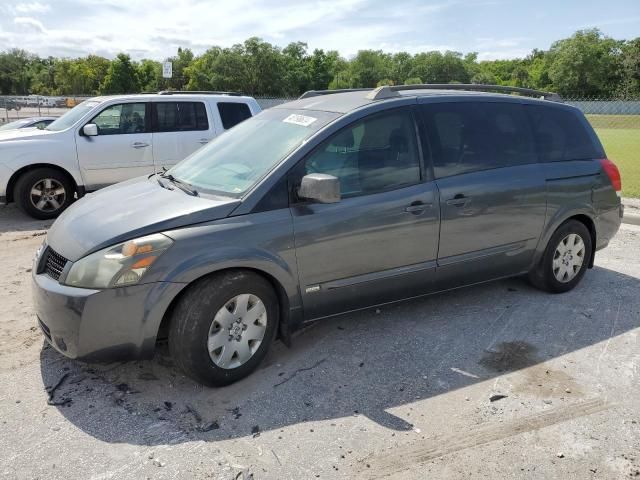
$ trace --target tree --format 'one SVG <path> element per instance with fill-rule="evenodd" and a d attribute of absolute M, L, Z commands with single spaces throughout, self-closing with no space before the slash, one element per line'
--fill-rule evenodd
<path fill-rule="evenodd" d="M 410 77 L 411 70 L 413 69 L 413 58 L 408 52 L 400 52 L 391 56 L 390 61 L 390 66 L 389 77 L 393 80 L 394 84 L 399 85 L 405 82 L 406 79 Z"/>
<path fill-rule="evenodd" d="M 17 94 L 26 94 L 30 93 L 30 86 L 31 80 L 29 76 L 29 64 L 33 61 L 34 57 L 26 51 L 19 49 L 13 49 L 5 53 L 0 53 L 0 94 L 6 95 Z"/>
<path fill-rule="evenodd" d="M 325 53 L 323 49 L 315 49 L 309 60 L 309 71 L 310 81 L 309 88 L 315 90 L 324 90 L 328 88 L 330 83 L 338 71 L 338 67 L 345 61 L 339 58 L 338 51 L 329 51 Z"/>
<path fill-rule="evenodd" d="M 120 53 L 110 64 L 104 80 L 100 86 L 100 91 L 105 94 L 126 93 L 134 93 L 139 91 L 139 83 L 136 66 L 132 62 L 128 54 Z"/>
<path fill-rule="evenodd" d="M 624 97 L 635 97 L 640 96 L 640 37 L 633 40 L 626 42 L 622 48 L 621 73 L 622 77 L 619 89 L 619 94 Z"/>
<path fill-rule="evenodd" d="M 456 81 L 462 83 L 469 83 L 470 77 L 463 59 L 462 54 L 458 52 L 448 51 L 443 54 L 437 51 L 421 53 L 415 55 L 413 61 L 413 68 L 410 76 L 418 77 L 422 78 L 425 83 L 448 83 L 452 81 Z"/>
<path fill-rule="evenodd" d="M 220 47 L 212 47 L 206 51 L 200 56 L 195 59 L 184 71 L 185 76 L 189 78 L 188 84 L 186 86 L 186 90 L 214 90 L 224 88 L 216 84 L 216 79 L 214 75 L 216 71 L 217 64 L 223 51 Z"/>
<path fill-rule="evenodd" d="M 549 75 L 554 87 L 561 95 L 598 96 L 610 96 L 614 91 L 616 86 L 621 80 L 622 43 L 605 36 L 597 29 L 577 31 L 572 37 L 555 42 L 550 48 L 551 62 L 549 68 Z"/>
<path fill-rule="evenodd" d="M 390 66 L 391 56 L 380 50 L 360 50 L 349 64 L 350 77 L 352 82 L 352 87 L 375 87 L 380 79 L 389 78 L 390 74 Z"/>
<path fill-rule="evenodd" d="M 163 78 L 162 75 L 162 65 L 160 62 L 148 59 L 143 59 L 136 67 L 138 80 L 141 90 L 148 92 L 156 92 L 161 90 Z"/>
<path fill-rule="evenodd" d="M 183 90 L 189 84 L 189 79 L 187 75 L 188 69 L 194 59 L 194 53 L 188 48 L 184 49 L 179 47 L 176 55 L 166 60 L 172 63 L 172 77 L 169 79 L 165 79 L 161 80 L 167 88 L 177 90 Z"/>
<path fill-rule="evenodd" d="M 309 89 L 310 82 L 310 60 L 307 51 L 307 44 L 302 42 L 292 42 L 282 50 L 283 64 L 284 69 L 283 88 L 285 94 L 297 96 Z"/>
<path fill-rule="evenodd" d="M 404 82 L 404 85 L 419 85 L 424 83 L 420 77 L 409 77 L 411 78 L 407 78 Z"/>

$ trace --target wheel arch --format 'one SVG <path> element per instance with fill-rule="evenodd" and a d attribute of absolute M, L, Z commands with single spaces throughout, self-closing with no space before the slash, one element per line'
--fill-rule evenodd
<path fill-rule="evenodd" d="M 186 293 L 193 284 L 207 278 L 223 273 L 235 271 L 245 271 L 254 273 L 261 276 L 269 282 L 277 295 L 280 316 L 278 328 L 278 336 L 288 347 L 291 341 L 292 323 L 298 319 L 291 316 L 291 304 L 289 296 L 281 282 L 275 276 L 263 269 L 252 267 L 242 266 L 240 267 L 229 267 L 217 269 L 201 275 L 189 282 L 171 301 L 164 313 L 157 331 L 157 335 L 156 340 L 163 340 L 167 338 L 169 327 L 173 313 L 178 302 Z"/>
<path fill-rule="evenodd" d="M 72 174 L 66 169 L 58 165 L 49 163 L 37 163 L 24 166 L 14 172 L 9 179 L 6 189 L 6 202 L 9 203 L 15 201 L 14 196 L 15 185 L 20 177 L 27 172 L 35 170 L 39 168 L 48 168 L 56 170 L 66 176 L 72 184 L 75 192 L 79 194 L 80 186 Z"/>
<path fill-rule="evenodd" d="M 543 236 L 541 240 L 533 262 L 533 268 L 537 268 L 540 262 L 550 240 L 555 231 L 568 221 L 573 220 L 579 221 L 587 228 L 590 233 L 592 244 L 592 252 L 588 268 L 592 268 L 594 263 L 597 234 L 595 219 L 595 213 L 587 208 L 559 213 L 548 223 Z"/>

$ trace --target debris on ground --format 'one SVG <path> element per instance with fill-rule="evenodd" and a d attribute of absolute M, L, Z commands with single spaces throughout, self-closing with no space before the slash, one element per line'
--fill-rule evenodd
<path fill-rule="evenodd" d="M 260 428 L 258 425 L 254 425 L 251 430 L 251 434 L 253 435 L 253 438 L 255 438 L 259 436 L 260 434 Z"/>
<path fill-rule="evenodd" d="M 494 402 L 508 397 L 507 395 L 501 394 L 494 394 L 489 398 L 490 402 Z"/>
<path fill-rule="evenodd" d="M 50 405 L 54 405 L 58 406 L 67 404 L 71 402 L 71 399 L 64 399 L 60 401 L 54 401 L 54 396 L 56 391 L 64 382 L 69 375 L 69 372 L 63 374 L 53 386 L 47 389 L 48 393 L 48 399 L 47 403 Z"/>

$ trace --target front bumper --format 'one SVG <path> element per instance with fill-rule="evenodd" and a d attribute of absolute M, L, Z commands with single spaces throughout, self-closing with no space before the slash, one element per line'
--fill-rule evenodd
<path fill-rule="evenodd" d="M 153 355 L 157 333 L 164 314 L 173 299 L 186 284 L 159 282 L 112 289 L 95 290 L 65 286 L 45 274 L 33 273 L 33 297 L 38 323 L 46 339 L 54 348 L 67 357 L 90 361 L 110 361 L 149 358 Z"/>

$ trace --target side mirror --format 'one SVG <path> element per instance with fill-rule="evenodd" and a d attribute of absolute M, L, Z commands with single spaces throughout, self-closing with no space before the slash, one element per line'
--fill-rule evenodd
<path fill-rule="evenodd" d="M 86 136 L 97 136 L 98 134 L 98 128 L 96 124 L 86 124 L 83 128 L 83 134 Z"/>
<path fill-rule="evenodd" d="M 341 198 L 340 187 L 340 182 L 338 178 L 334 176 L 326 174 L 315 173 L 303 176 L 298 193 L 299 197 L 325 204 L 339 202 Z"/>

